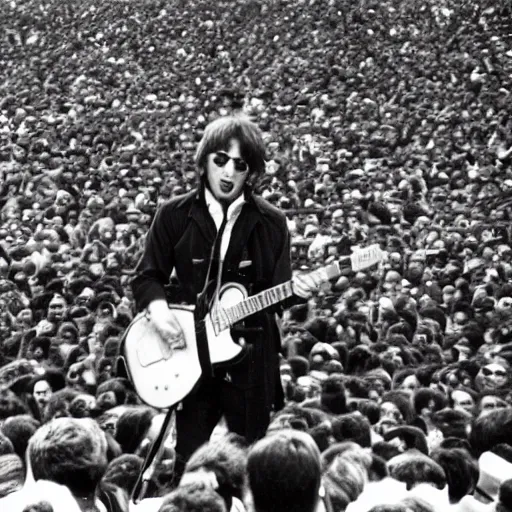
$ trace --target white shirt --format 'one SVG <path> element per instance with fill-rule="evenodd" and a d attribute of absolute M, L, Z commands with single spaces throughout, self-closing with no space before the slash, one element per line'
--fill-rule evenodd
<path fill-rule="evenodd" d="M 242 208 L 246 201 L 243 194 L 229 205 L 227 212 L 227 222 L 222 237 L 220 248 L 220 258 L 223 260 L 226 254 L 230 241 L 233 228 L 241 212 Z M 213 195 L 209 189 L 205 187 L 205 199 L 208 210 L 218 230 L 220 227 L 224 218 L 224 214 L 222 206 Z"/>

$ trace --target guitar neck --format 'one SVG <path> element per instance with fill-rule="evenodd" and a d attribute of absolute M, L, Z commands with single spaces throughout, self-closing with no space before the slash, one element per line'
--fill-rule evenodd
<path fill-rule="evenodd" d="M 221 322 L 221 329 L 226 328 L 252 315 L 272 306 L 284 301 L 293 295 L 292 281 L 290 280 L 251 296 L 233 306 L 224 309 L 225 318 Z M 322 280 L 326 282 L 339 276 L 341 272 L 341 265 L 337 262 L 330 265 L 311 272 L 311 274 L 317 274 Z"/>
<path fill-rule="evenodd" d="M 254 295 L 247 298 L 233 306 L 217 310 L 219 317 L 214 321 L 219 329 L 223 330 L 246 318 L 267 308 L 285 300 L 293 295 L 292 281 L 290 280 Z M 377 243 L 359 250 L 348 256 L 342 257 L 338 261 L 309 273 L 324 282 L 327 282 L 340 276 L 342 267 L 349 265 L 353 271 L 366 269 L 382 260 L 384 254 Z"/>

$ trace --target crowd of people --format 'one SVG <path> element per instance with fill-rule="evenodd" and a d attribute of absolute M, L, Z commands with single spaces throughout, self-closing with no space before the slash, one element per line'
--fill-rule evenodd
<path fill-rule="evenodd" d="M 196 0 L 95 1 L 17 0 L 0 3 L 0 510 L 25 511 L 206 510 L 370 512 L 512 511 L 512 246 L 510 193 L 512 189 L 512 8 L 507 1 L 466 2 L 462 0 L 328 0 Z M 251 445 L 219 424 L 211 440 L 192 455 L 179 477 L 174 473 L 174 436 L 170 436 L 144 499 L 136 506 L 129 498 L 151 442 L 157 435 L 165 413 L 143 404 L 116 364 L 122 336 L 136 313 L 130 284 L 157 206 L 195 186 L 194 150 L 205 126 L 220 115 L 243 110 L 263 130 L 268 151 L 267 171 L 256 187 L 262 197 L 287 213 L 295 272 L 308 272 L 376 242 L 387 253 L 384 262 L 359 273 L 347 268 L 306 303 L 290 307 L 282 317 L 281 381 L 287 404 L 274 414 L 266 436 Z"/>

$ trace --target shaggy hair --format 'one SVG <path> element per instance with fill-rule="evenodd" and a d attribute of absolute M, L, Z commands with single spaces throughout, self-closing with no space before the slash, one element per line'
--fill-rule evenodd
<path fill-rule="evenodd" d="M 428 388 L 419 388 L 415 393 L 413 397 L 413 404 L 414 410 L 417 415 L 420 415 L 423 409 L 429 407 L 430 402 L 433 401 L 434 403 L 434 410 L 437 411 L 442 409 L 447 406 L 447 401 L 445 396 L 441 392 Z"/>
<path fill-rule="evenodd" d="M 411 423 L 414 418 L 414 413 L 412 404 L 410 399 L 403 391 L 399 390 L 393 390 L 385 393 L 384 394 L 381 399 L 381 405 L 386 402 L 390 402 L 396 405 L 406 423 Z"/>
<path fill-rule="evenodd" d="M 195 162 L 200 173 L 204 173 L 205 168 L 208 155 L 220 150 L 228 151 L 230 142 L 233 139 L 239 140 L 241 153 L 242 158 L 246 161 L 249 166 L 249 171 L 251 175 L 259 176 L 263 174 L 265 170 L 265 163 L 266 155 L 265 146 L 260 130 L 257 125 L 242 115 L 220 117 L 209 124 L 206 128 L 203 136 L 197 148 L 195 158 Z"/>

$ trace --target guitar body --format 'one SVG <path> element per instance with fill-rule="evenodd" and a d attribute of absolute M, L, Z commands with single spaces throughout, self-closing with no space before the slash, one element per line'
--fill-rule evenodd
<path fill-rule="evenodd" d="M 151 406 L 160 409 L 168 408 L 184 399 L 194 388 L 200 380 L 202 373 L 199 357 L 196 335 L 197 326 L 193 306 L 169 304 L 177 319 L 185 337 L 185 348 L 172 350 L 166 341 L 161 338 L 144 312 L 139 313 L 132 321 L 125 332 L 121 347 L 121 356 L 124 360 L 129 378 L 142 401 Z M 233 341 L 229 328 L 216 333 L 209 312 L 203 320 L 207 339 L 211 364 L 220 366 L 235 362 L 242 356 L 242 348 Z M 237 283 L 224 285 L 220 292 L 220 306 L 225 307 L 232 305 L 246 297 L 245 289 Z"/>

